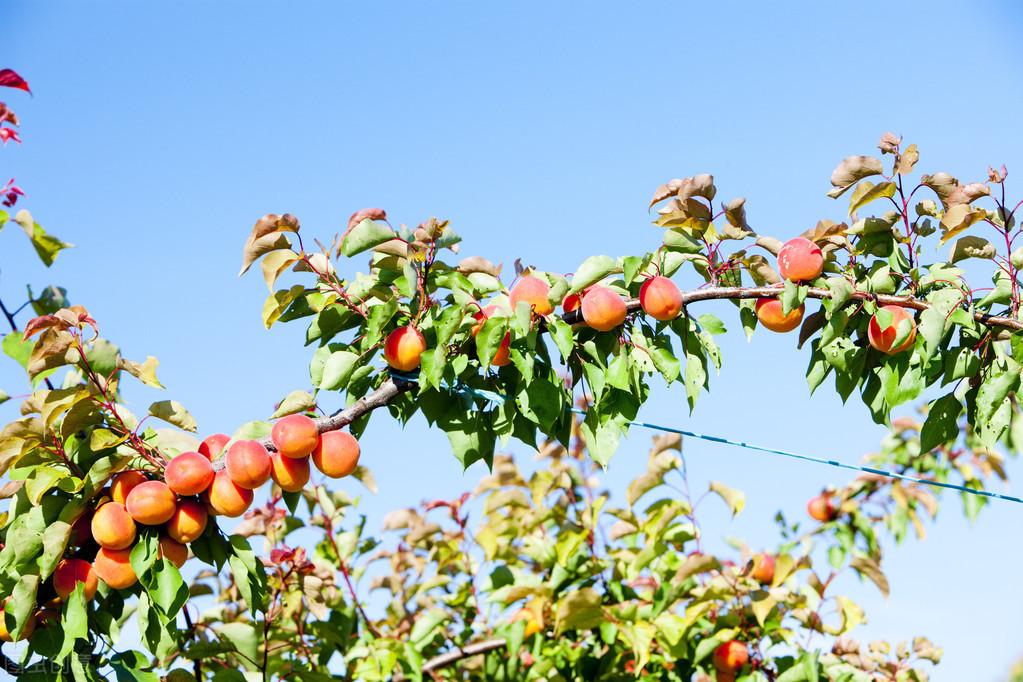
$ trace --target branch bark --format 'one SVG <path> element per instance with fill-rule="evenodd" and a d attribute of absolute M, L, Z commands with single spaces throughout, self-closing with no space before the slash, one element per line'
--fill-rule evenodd
<path fill-rule="evenodd" d="M 468 645 L 447 653 L 436 656 L 423 665 L 422 672 L 427 673 L 445 667 L 462 659 L 500 649 L 506 647 L 506 641 L 503 639 L 492 639 Z"/>

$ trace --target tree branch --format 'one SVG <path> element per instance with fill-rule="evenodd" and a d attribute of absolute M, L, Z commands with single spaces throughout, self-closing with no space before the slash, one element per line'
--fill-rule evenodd
<path fill-rule="evenodd" d="M 445 667 L 462 659 L 500 649 L 506 647 L 506 641 L 503 639 L 492 639 L 468 645 L 447 653 L 436 656 L 423 665 L 422 672 L 427 673 Z"/>

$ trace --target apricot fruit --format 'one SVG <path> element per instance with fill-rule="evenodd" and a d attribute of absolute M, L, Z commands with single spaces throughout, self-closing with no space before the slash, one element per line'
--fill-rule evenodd
<path fill-rule="evenodd" d="M 126 501 L 126 509 L 133 519 L 138 523 L 146 525 L 159 525 L 165 523 L 174 514 L 177 504 L 176 496 L 166 483 L 159 481 L 147 481 L 136 486 L 130 492 Z"/>
<path fill-rule="evenodd" d="M 130 561 L 130 549 L 124 549 L 114 550 L 102 548 L 98 551 L 92 567 L 99 579 L 114 589 L 125 589 L 134 585 L 138 580 Z"/>
<path fill-rule="evenodd" d="M 868 340 L 871 346 L 880 352 L 890 355 L 896 354 L 908 349 L 914 344 L 916 336 L 916 324 L 912 315 L 905 309 L 896 305 L 884 305 L 872 317 L 868 326 Z"/>
<path fill-rule="evenodd" d="M 5 608 L 10 598 L 4 600 L 4 606 L 0 608 L 0 641 L 7 642 L 11 642 L 15 641 L 8 630 L 5 618 Z M 19 637 L 19 641 L 26 640 L 30 638 L 34 631 L 36 626 L 36 618 L 31 615 L 25 624 Z"/>
<path fill-rule="evenodd" d="M 577 293 L 570 294 L 564 298 L 562 305 L 563 311 L 566 313 L 573 312 L 581 307 L 582 297 L 585 292 Z"/>
<path fill-rule="evenodd" d="M 759 553 L 753 557 L 753 567 L 751 573 L 751 577 L 762 584 L 768 585 L 772 583 L 774 579 L 775 569 L 775 560 L 774 556 L 768 553 Z"/>
<path fill-rule="evenodd" d="M 207 437 L 203 440 L 198 449 L 199 453 L 205 456 L 212 461 L 220 455 L 226 445 L 230 440 L 230 435 L 219 433 Z"/>
<path fill-rule="evenodd" d="M 823 271 L 824 261 L 824 256 L 820 247 L 808 239 L 801 237 L 796 237 L 786 242 L 779 251 L 777 259 L 781 278 L 793 281 L 810 281 L 820 276 Z"/>
<path fill-rule="evenodd" d="M 281 489 L 287 492 L 299 492 L 310 479 L 310 470 L 309 457 L 295 458 L 282 456 L 279 452 L 273 454 L 271 475 L 273 479 Z"/>
<path fill-rule="evenodd" d="M 509 293 L 510 305 L 514 311 L 520 301 L 529 305 L 536 314 L 547 315 L 553 312 L 553 306 L 549 300 L 550 286 L 546 281 L 538 277 L 530 275 L 521 278 L 511 289 Z"/>
<path fill-rule="evenodd" d="M 149 480 L 147 476 L 141 471 L 132 470 L 119 473 L 113 477 L 110 490 L 112 500 L 123 505 L 126 501 L 128 495 L 134 487 Z"/>
<path fill-rule="evenodd" d="M 73 522 L 71 531 L 70 542 L 72 546 L 81 547 L 93 540 L 91 528 L 91 523 L 94 511 L 88 509 Z"/>
<path fill-rule="evenodd" d="M 491 359 L 491 365 L 499 367 L 507 365 L 510 363 L 510 333 L 507 333 L 500 344 L 497 350 Z"/>
<path fill-rule="evenodd" d="M 322 434 L 320 443 L 312 455 L 313 464 L 325 475 L 332 478 L 339 478 L 352 474 L 357 467 L 360 455 L 360 447 L 358 441 L 349 433 L 345 431 L 333 431 Z"/>
<path fill-rule="evenodd" d="M 483 325 L 489 318 L 504 316 L 501 308 L 496 305 L 491 304 L 484 307 L 472 316 L 476 321 L 471 331 L 473 337 L 477 336 Z"/>
<path fill-rule="evenodd" d="M 593 286 L 587 291 L 582 300 L 581 307 L 583 319 L 588 326 L 599 331 L 608 331 L 621 325 L 625 320 L 627 313 L 625 301 L 615 292 L 605 286 Z"/>
<path fill-rule="evenodd" d="M 193 499 L 184 499 L 179 501 L 177 508 L 172 516 L 166 523 L 166 532 L 172 539 L 180 543 L 185 544 L 195 540 L 202 535 L 206 527 L 208 519 L 208 512 L 204 505 Z"/>
<path fill-rule="evenodd" d="M 801 305 L 789 311 L 786 316 L 783 312 L 783 302 L 777 298 L 759 298 L 755 305 L 755 309 L 757 317 L 762 326 L 771 331 L 782 333 L 791 331 L 800 325 L 805 311 L 805 306 Z"/>
<path fill-rule="evenodd" d="M 828 522 L 837 518 L 838 512 L 838 508 L 831 495 L 824 493 L 809 500 L 807 506 L 807 510 L 810 517 L 820 522 Z"/>
<path fill-rule="evenodd" d="M 226 455 L 226 469 L 232 481 L 242 488 L 253 490 L 260 487 L 270 479 L 271 469 L 271 461 L 270 454 L 264 446 L 253 440 L 240 440 L 231 445 Z"/>
<path fill-rule="evenodd" d="M 214 473 L 210 459 L 197 452 L 184 452 L 171 459 L 166 468 L 164 474 L 165 481 L 170 489 L 177 494 L 187 496 L 196 495 L 208 488 L 213 479 Z"/>
<path fill-rule="evenodd" d="M 391 332 L 386 339 L 384 349 L 384 357 L 389 366 L 396 370 L 406 372 L 411 371 L 419 367 L 421 354 L 425 351 L 426 345 L 423 335 L 416 328 L 409 326 L 403 326 Z"/>
<path fill-rule="evenodd" d="M 167 536 L 161 536 L 159 540 L 158 557 L 166 558 L 174 564 L 179 569 L 183 566 L 188 557 L 188 550 L 187 546 Z"/>
<path fill-rule="evenodd" d="M 738 671 L 744 667 L 749 661 L 749 655 L 747 645 L 736 640 L 730 640 L 721 644 L 715 649 L 713 657 L 713 662 L 717 671 L 727 673 L 733 673 Z"/>
<path fill-rule="evenodd" d="M 128 512 L 123 504 L 112 501 L 104 504 L 94 513 L 91 523 L 91 531 L 93 539 L 103 548 L 114 550 L 120 550 L 130 547 L 135 540 L 137 532 L 135 520 Z"/>
<path fill-rule="evenodd" d="M 319 432 L 315 421 L 310 417 L 300 414 L 292 414 L 282 418 L 273 425 L 271 439 L 278 452 L 288 458 L 303 458 L 309 456 L 319 442 Z"/>
<path fill-rule="evenodd" d="M 661 276 L 656 276 L 646 280 L 640 288 L 639 298 L 641 306 L 645 313 L 660 321 L 668 321 L 677 317 L 682 310 L 682 295 L 678 287 L 668 278 Z"/>
<path fill-rule="evenodd" d="M 94 596 L 98 586 L 97 577 L 91 564 L 83 559 L 72 558 L 70 559 L 62 559 L 58 564 L 53 574 L 52 580 L 54 589 L 59 598 L 66 601 L 73 591 L 78 583 L 83 583 L 85 600 L 91 600 Z"/>
<path fill-rule="evenodd" d="M 230 517 L 239 517 L 246 511 L 253 501 L 254 494 L 252 490 L 236 485 L 226 469 L 217 472 L 212 483 L 203 496 L 209 507 L 215 514 Z"/>

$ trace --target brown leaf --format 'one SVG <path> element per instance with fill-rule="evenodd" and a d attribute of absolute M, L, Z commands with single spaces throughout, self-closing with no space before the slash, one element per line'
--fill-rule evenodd
<path fill-rule="evenodd" d="M 496 265 L 487 259 L 479 256 L 473 256 L 461 260 L 456 268 L 457 271 L 466 274 L 477 272 L 488 274 L 499 279 L 503 265 Z"/>
<path fill-rule="evenodd" d="M 350 231 L 361 222 L 366 219 L 384 221 L 386 222 L 387 219 L 385 210 L 380 208 L 365 208 L 359 210 L 352 214 L 348 221 L 347 225 L 346 232 Z"/>
<path fill-rule="evenodd" d="M 649 205 L 650 208 L 657 203 L 673 196 L 683 201 L 691 197 L 700 196 L 712 201 L 717 192 L 714 185 L 713 176 L 707 173 L 681 179 L 673 179 L 657 188 Z"/>
<path fill-rule="evenodd" d="M 911 143 L 907 148 L 900 156 L 895 168 L 895 172 L 901 175 L 905 175 L 911 172 L 919 159 L 919 154 L 917 145 Z"/>
<path fill-rule="evenodd" d="M 858 556 L 851 559 L 850 566 L 862 576 L 867 578 L 875 584 L 885 597 L 889 596 L 889 583 L 876 561 L 866 556 Z"/>
<path fill-rule="evenodd" d="M 289 214 L 280 215 L 274 214 L 267 214 L 256 222 L 243 250 L 243 262 L 239 275 L 244 274 L 255 260 L 269 252 L 284 248 L 291 248 L 291 244 L 283 232 L 298 232 L 300 227 L 298 219 Z"/>
<path fill-rule="evenodd" d="M 827 194 L 833 198 L 837 198 L 861 179 L 875 175 L 883 174 L 883 168 L 880 160 L 875 157 L 867 156 L 851 156 L 845 158 L 835 169 L 831 176 L 831 184 L 836 188 Z"/>
<path fill-rule="evenodd" d="M 947 200 L 955 191 L 959 185 L 959 181 L 955 178 L 947 173 L 940 172 L 932 175 L 925 175 L 921 177 L 920 183 L 929 188 L 936 193 L 944 206 L 948 208 L 949 205 Z"/>
<path fill-rule="evenodd" d="M 882 154 L 896 154 L 902 138 L 891 132 L 886 132 L 881 136 L 878 147 Z"/>

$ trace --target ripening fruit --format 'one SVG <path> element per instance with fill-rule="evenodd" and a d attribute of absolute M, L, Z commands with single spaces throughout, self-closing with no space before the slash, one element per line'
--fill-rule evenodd
<path fill-rule="evenodd" d="M 721 644 L 715 649 L 713 659 L 716 670 L 726 673 L 733 673 L 738 671 L 748 663 L 749 657 L 747 645 L 736 640 L 730 640 Z"/>
<path fill-rule="evenodd" d="M 174 540 L 180 543 L 185 544 L 195 540 L 202 535 L 206 527 L 208 519 L 208 513 L 205 507 L 198 501 L 191 499 L 181 499 L 173 515 L 166 523 L 166 532 Z"/>
<path fill-rule="evenodd" d="M 753 557 L 753 568 L 751 574 L 752 578 L 763 584 L 769 585 L 773 582 L 775 571 L 775 560 L 774 556 L 768 553 L 759 553 Z"/>
<path fill-rule="evenodd" d="M 203 440 L 198 449 L 199 453 L 205 456 L 212 461 L 220 455 L 224 447 L 230 440 L 230 436 L 218 433 L 207 437 Z"/>
<path fill-rule="evenodd" d="M 7 642 L 13 642 L 14 640 L 7 627 L 5 617 L 5 608 L 1 607 L 0 608 L 0 641 Z M 19 637 L 19 641 L 29 639 L 33 633 L 36 625 L 36 618 L 30 616 L 25 624 Z M 9 602 L 10 598 L 4 599 L 4 606 Z"/>
<path fill-rule="evenodd" d="M 645 313 L 660 321 L 668 321 L 677 317 L 682 310 L 682 295 L 677 286 L 669 278 L 658 276 L 646 280 L 641 287 L 639 295 L 640 304 Z"/>
<path fill-rule="evenodd" d="M 175 565 L 179 569 L 183 566 L 188 557 L 188 550 L 187 546 L 174 540 L 167 536 L 161 536 L 159 540 L 158 557 L 165 557 Z"/>
<path fill-rule="evenodd" d="M 315 421 L 309 417 L 301 414 L 292 414 L 282 418 L 273 425 L 271 438 L 276 448 L 283 456 L 291 458 L 303 458 L 309 456 L 319 442 L 319 432 Z"/>
<path fill-rule="evenodd" d="M 299 492 L 310 479 L 310 470 L 309 457 L 298 458 L 284 457 L 279 452 L 272 455 L 272 467 L 271 474 L 273 479 L 281 489 L 287 492 Z"/>
<path fill-rule="evenodd" d="M 570 294 L 564 298 L 562 305 L 563 311 L 566 313 L 572 312 L 580 308 L 582 299 L 585 292 L 577 293 Z"/>
<path fill-rule="evenodd" d="M 137 583 L 137 576 L 130 562 L 130 549 L 113 550 L 102 548 L 98 552 L 93 564 L 93 568 L 97 576 L 112 589 L 125 589 Z"/>
<path fill-rule="evenodd" d="M 91 564 L 83 559 L 71 558 L 73 559 L 62 559 L 58 564 L 53 574 L 52 580 L 54 589 L 59 598 L 66 601 L 79 582 L 84 583 L 84 593 L 86 600 L 91 600 L 94 596 L 98 585 L 96 575 Z"/>
<path fill-rule="evenodd" d="M 820 247 L 808 239 L 801 237 L 797 237 L 785 243 L 779 251 L 778 256 L 779 271 L 782 278 L 795 282 L 815 280 L 822 273 L 824 264 L 824 256 Z"/>
<path fill-rule="evenodd" d="M 625 301 L 614 291 L 606 287 L 597 285 L 590 288 L 584 296 L 581 304 L 582 316 L 588 326 L 599 331 L 608 331 L 619 326 L 624 322 L 627 312 Z"/>
<path fill-rule="evenodd" d="M 133 470 L 120 473 L 113 477 L 110 490 L 112 500 L 123 505 L 126 501 L 128 495 L 134 487 L 149 480 L 142 472 Z"/>
<path fill-rule="evenodd" d="M 86 510 L 76 519 L 72 525 L 70 540 L 71 546 L 81 547 L 93 540 L 91 525 L 93 514 L 93 510 Z"/>
<path fill-rule="evenodd" d="M 807 506 L 807 510 L 810 517 L 820 522 L 828 522 L 834 520 L 838 514 L 838 508 L 830 494 L 823 493 L 809 500 Z"/>
<path fill-rule="evenodd" d="M 896 305 L 884 305 L 872 317 L 868 326 L 868 341 L 872 347 L 883 353 L 891 355 L 899 353 L 911 347 L 914 343 L 916 335 L 916 324 L 912 315 L 905 309 Z"/>
<path fill-rule="evenodd" d="M 113 550 L 120 550 L 130 547 L 135 540 L 137 531 L 135 521 L 128 512 L 123 504 L 111 501 L 104 504 L 94 513 L 91 523 L 91 534 L 94 539 L 101 547 Z"/>
<path fill-rule="evenodd" d="M 471 331 L 473 338 L 478 334 L 486 320 L 496 316 L 501 317 L 503 312 L 499 306 L 491 304 L 484 307 L 473 315 L 474 319 L 478 322 L 472 327 Z"/>
<path fill-rule="evenodd" d="M 499 367 L 507 365 L 510 363 L 510 333 L 507 333 L 500 344 L 493 356 L 490 364 L 493 366 Z"/>
<path fill-rule="evenodd" d="M 412 371 L 420 366 L 420 358 L 426 347 L 425 339 L 419 331 L 410 325 L 397 328 L 389 334 L 385 342 L 384 357 L 389 366 L 396 370 L 405 372 Z"/>
<path fill-rule="evenodd" d="M 164 477 L 169 488 L 177 494 L 186 496 L 197 495 L 207 488 L 213 480 L 214 472 L 210 459 L 197 452 L 185 452 L 173 457 L 166 467 Z"/>
<path fill-rule="evenodd" d="M 136 522 L 146 525 L 159 525 L 165 523 L 173 515 L 177 505 L 177 500 L 175 495 L 165 483 L 160 481 L 146 481 L 133 488 L 126 501 L 127 511 Z"/>
<path fill-rule="evenodd" d="M 533 611 L 528 608 L 523 607 L 516 612 L 511 619 L 511 622 L 516 622 L 524 619 L 526 623 L 524 634 L 524 638 L 528 638 L 541 631 L 543 627 L 542 623 Z"/>
<path fill-rule="evenodd" d="M 253 490 L 260 487 L 270 479 L 271 467 L 271 459 L 269 453 L 263 445 L 253 440 L 241 440 L 234 443 L 228 450 L 226 457 L 226 469 L 232 481 L 242 488 Z"/>
<path fill-rule="evenodd" d="M 530 275 L 521 278 L 512 288 L 509 293 L 510 305 L 514 311 L 519 301 L 523 302 L 531 306 L 534 312 L 540 315 L 547 315 L 553 312 L 553 306 L 549 300 L 550 286 L 546 281 L 538 277 Z"/>
<path fill-rule="evenodd" d="M 805 306 L 801 305 L 789 311 L 788 316 L 783 313 L 783 302 L 777 298 L 759 298 L 754 306 L 759 322 L 768 330 L 781 333 L 789 332 L 798 327 L 802 320 L 805 310 Z"/>
<path fill-rule="evenodd" d="M 215 514 L 230 517 L 237 517 L 242 515 L 252 503 L 254 495 L 252 490 L 238 486 L 232 479 L 226 469 L 217 472 L 211 485 L 203 495 L 203 499 L 207 502 L 208 508 Z"/>
<path fill-rule="evenodd" d="M 345 431 L 332 431 L 322 434 L 320 443 L 312 455 L 313 462 L 319 471 L 332 478 L 339 478 L 352 474 L 357 467 L 360 455 L 360 447 L 357 440 L 349 433 Z"/>

